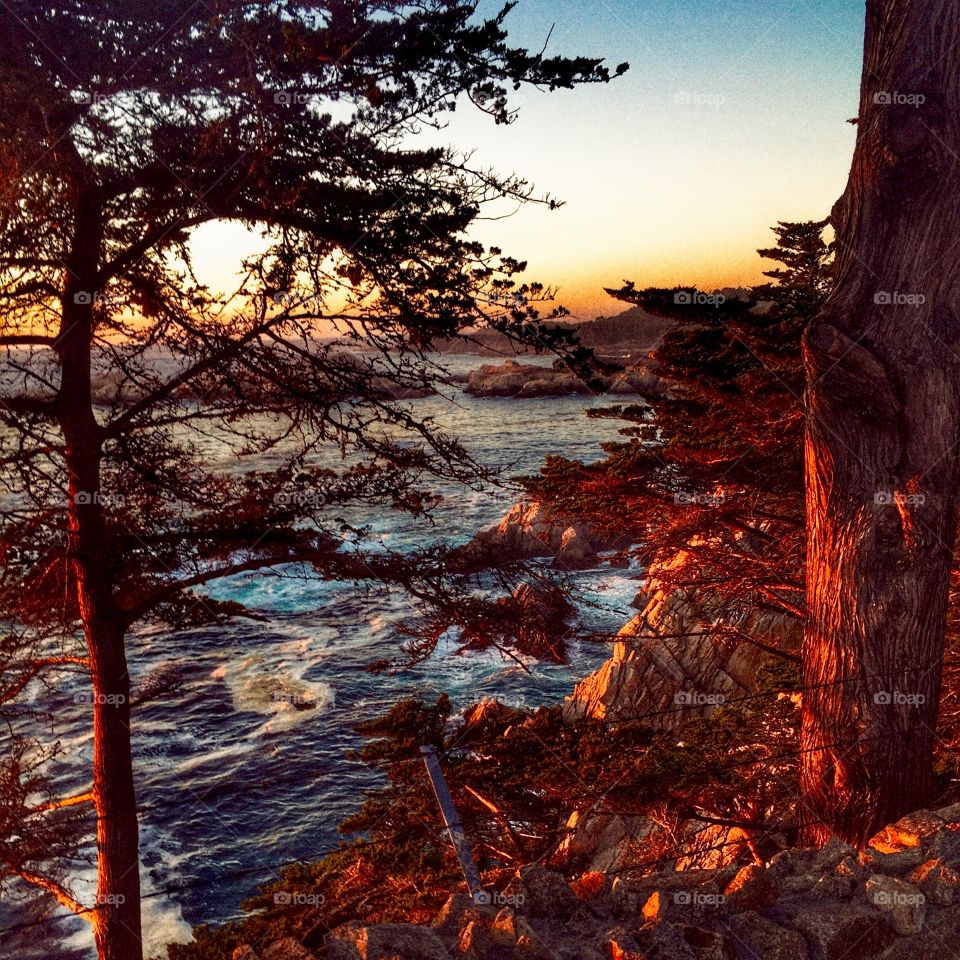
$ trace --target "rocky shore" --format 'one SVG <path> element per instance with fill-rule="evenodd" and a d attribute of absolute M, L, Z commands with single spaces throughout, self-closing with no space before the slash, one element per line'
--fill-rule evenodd
<path fill-rule="evenodd" d="M 755 679 L 771 647 L 788 653 L 800 651 L 801 630 L 797 621 L 785 614 L 722 602 L 709 592 L 665 587 L 672 567 L 686 560 L 680 553 L 669 563 L 646 571 L 633 605 L 641 611 L 618 632 L 611 656 L 597 671 L 580 681 L 565 703 L 564 716 L 571 721 L 581 717 L 612 720 L 649 716 L 651 723 L 668 730 L 682 716 L 711 713 L 729 702 L 753 692 Z M 618 563 L 617 553 L 630 545 L 626 540 L 593 529 L 590 525 L 556 518 L 538 501 L 522 501 L 515 504 L 497 525 L 474 536 L 471 547 L 520 559 L 543 559 L 556 569 L 569 570 L 594 567 L 605 558 Z"/>
<path fill-rule="evenodd" d="M 799 652 L 802 636 L 800 622 L 784 614 L 723 602 L 707 591 L 665 588 L 660 580 L 670 567 L 684 562 L 684 555 L 678 554 L 671 563 L 649 571 L 634 604 L 642 611 L 620 630 L 611 657 L 600 669 L 577 684 L 563 711 L 569 721 L 583 716 L 611 720 L 649 715 L 649 722 L 666 729 L 676 724 L 682 715 L 709 714 L 730 701 L 752 693 L 757 672 L 771 647 L 788 652 Z"/>
<path fill-rule="evenodd" d="M 920 810 L 879 831 L 861 850 L 833 839 L 821 849 L 788 847 L 785 837 L 691 815 L 680 819 L 606 812 L 596 804 L 573 811 L 550 854 L 519 869 L 505 887 L 470 898 L 465 889 L 453 893 L 429 925 L 346 923 L 311 941 L 311 950 L 291 938 L 262 947 L 238 946 L 232 960 L 913 960 L 949 956 L 960 933 L 960 802 L 932 811 Z M 635 604 L 641 612 L 622 629 L 611 660 L 579 684 L 565 706 L 565 717 L 615 719 L 662 711 L 661 728 L 670 728 L 679 696 L 702 698 L 683 707 L 707 713 L 752 690 L 767 644 L 789 651 L 800 643 L 799 627 L 787 616 L 717 604 L 707 593 L 669 588 L 671 563 L 648 572 Z M 556 520 L 537 502 L 520 502 L 496 526 L 478 535 L 474 545 L 544 559 L 560 567 L 595 565 L 606 551 L 623 548 L 598 531 Z M 525 585 L 514 599 L 531 607 L 531 627 L 554 600 Z M 486 700 L 464 719 L 469 725 L 501 706 Z M 557 609 L 546 618 L 561 621 L 566 613 Z"/>
<path fill-rule="evenodd" d="M 953 956 L 960 928 L 960 803 L 934 811 L 919 811 L 882 830 L 861 851 L 834 840 L 822 849 L 786 849 L 764 862 L 734 862 L 715 869 L 665 869 L 643 876 L 630 871 L 586 872 L 572 880 L 539 864 L 522 867 L 504 891 L 471 898 L 464 892 L 455 892 L 429 926 L 347 924 L 330 931 L 318 952 L 311 952 L 292 939 L 282 940 L 257 952 L 247 945 L 237 948 L 233 960 L 508 960 L 922 960 Z"/>
<path fill-rule="evenodd" d="M 597 377 L 590 385 L 559 363 L 549 367 L 531 363 L 525 364 L 512 360 L 507 360 L 498 365 L 486 364 L 462 377 L 467 394 L 482 397 L 511 397 L 519 399 L 576 395 L 604 394 L 654 396 L 661 388 L 661 382 L 648 363 L 637 363 L 618 373 Z"/>

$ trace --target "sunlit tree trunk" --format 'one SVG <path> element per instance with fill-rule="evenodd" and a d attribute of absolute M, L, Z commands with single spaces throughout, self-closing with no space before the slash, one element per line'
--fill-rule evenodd
<path fill-rule="evenodd" d="M 807 440 L 808 593 L 803 720 L 802 815 L 814 840 L 833 834 L 854 842 L 931 799 L 933 754 L 960 463 L 960 38 L 960 7 L 955 0 L 869 0 L 857 145 L 847 189 L 832 213 L 838 239 L 836 289 L 805 337 L 804 351 L 809 380 Z"/>
<path fill-rule="evenodd" d="M 91 919 L 99 960 L 142 960 L 137 810 L 132 767 L 130 720 L 130 684 L 124 649 L 125 622 L 114 601 L 114 566 L 100 499 L 102 431 L 94 415 L 91 385 L 91 349 L 94 310 L 89 296 L 94 290 L 100 231 L 96 211 L 89 211 L 80 203 L 76 233 L 76 248 L 64 296 L 63 324 L 57 344 L 62 373 L 59 404 L 69 482 L 69 555 L 76 582 L 77 598 L 89 654 L 93 717 L 93 799 L 97 820 L 98 876 L 97 899 Z"/>

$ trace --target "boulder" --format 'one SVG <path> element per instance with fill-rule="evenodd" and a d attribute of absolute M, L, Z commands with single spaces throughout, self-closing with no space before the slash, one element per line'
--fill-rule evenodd
<path fill-rule="evenodd" d="M 610 960 L 610 950 L 593 944 L 583 943 L 577 946 L 559 945 L 549 947 L 550 951 L 549 960 Z"/>
<path fill-rule="evenodd" d="M 895 936 L 893 924 L 888 916 L 866 906 L 857 904 L 800 905 L 792 911 L 792 924 L 806 939 L 812 960 L 868 960 L 879 955 L 892 941 Z"/>
<path fill-rule="evenodd" d="M 610 904 L 613 914 L 617 917 L 623 918 L 636 916 L 640 910 L 643 900 L 643 891 L 638 885 L 627 880 L 621 875 L 615 875 L 612 881 L 610 889 Z"/>
<path fill-rule="evenodd" d="M 880 910 L 889 915 L 898 934 L 903 935 L 911 935 L 919 932 L 923 927 L 926 911 L 926 899 L 923 893 L 913 885 L 897 878 L 881 875 L 873 875 L 866 881 L 865 888 L 868 901 Z"/>
<path fill-rule="evenodd" d="M 813 873 L 807 873 L 805 874 L 791 875 L 783 880 L 782 885 L 782 889 L 785 894 L 797 895 L 804 894 L 811 894 L 823 878 Z"/>
<path fill-rule="evenodd" d="M 503 397 L 532 398 L 590 394 L 594 391 L 582 379 L 565 367 L 557 369 L 537 364 L 525 364 L 507 359 L 500 365 L 484 364 L 469 373 L 466 379 L 465 392 L 473 396 L 484 397 Z M 605 389 L 611 384 L 607 378 L 598 384 Z"/>
<path fill-rule="evenodd" d="M 519 890 L 523 897 L 523 913 L 529 917 L 556 917 L 567 918 L 575 912 L 580 903 L 562 874 L 548 870 L 536 864 L 531 864 L 522 868 L 519 873 Z"/>
<path fill-rule="evenodd" d="M 527 934 L 529 935 L 521 935 L 518 939 L 514 954 L 517 960 L 557 960 L 557 952 L 543 942 L 539 936 Z"/>
<path fill-rule="evenodd" d="M 910 873 L 905 879 L 922 892 L 929 902 L 939 905 L 950 905 L 960 901 L 960 873 L 941 859 L 935 858 L 926 861 Z"/>
<path fill-rule="evenodd" d="M 572 570 L 579 569 L 591 565 L 595 562 L 597 554 L 596 544 L 591 537 L 575 527 L 570 526 L 563 533 L 555 564 L 559 569 Z"/>
<path fill-rule="evenodd" d="M 857 861 L 859 865 L 871 872 L 897 876 L 903 876 L 922 864 L 926 858 L 923 850 L 919 847 L 912 847 L 893 853 L 884 853 L 872 848 L 863 849 L 858 855 Z"/>
<path fill-rule="evenodd" d="M 763 911 L 771 907 L 778 900 L 781 890 L 776 878 L 763 867 L 757 864 L 750 864 L 740 869 L 724 890 L 725 903 L 731 912 Z"/>
<path fill-rule="evenodd" d="M 647 923 L 638 931 L 637 938 L 643 960 L 697 960 L 696 952 L 683 935 L 682 928 L 674 924 L 660 921 Z"/>
<path fill-rule="evenodd" d="M 960 828 L 960 803 L 957 803 L 938 809 L 932 812 L 946 824 L 955 824 Z"/>
<path fill-rule="evenodd" d="M 665 892 L 657 890 L 650 894 L 641 909 L 641 913 L 644 923 L 659 921 L 665 918 L 667 913 L 667 896 Z"/>
<path fill-rule="evenodd" d="M 473 920 L 468 923 L 459 936 L 456 952 L 466 960 L 511 960 L 513 953 L 513 943 L 506 943 L 494 935 L 491 929 L 478 920 Z"/>
<path fill-rule="evenodd" d="M 944 939 L 936 934 L 925 930 L 916 936 L 898 938 L 882 956 L 881 960 L 926 960 L 930 958 L 949 960 L 951 953 L 944 950 Z"/>
<path fill-rule="evenodd" d="M 442 941 L 449 943 L 455 942 L 460 932 L 470 921 L 485 918 L 492 916 L 493 912 L 489 907 L 476 904 L 472 897 L 462 891 L 458 891 L 450 896 L 438 914 L 431 923 L 431 927 Z"/>
<path fill-rule="evenodd" d="M 523 937 L 534 938 L 535 934 L 528 922 L 511 908 L 507 907 L 501 910 L 489 925 L 490 932 L 494 940 L 499 944 L 516 945 Z"/>
<path fill-rule="evenodd" d="M 589 525 L 551 516 L 541 502 L 524 500 L 515 504 L 496 526 L 476 533 L 468 549 L 486 554 L 505 555 L 512 559 L 552 558 L 556 567 L 568 569 L 594 565 L 600 552 L 621 549 L 629 544 L 624 538 L 593 530 Z"/>
<path fill-rule="evenodd" d="M 949 944 L 954 953 L 960 943 L 960 911 L 953 909 L 932 909 L 927 915 L 924 932 L 909 940 L 923 940 L 928 935 L 940 943 L 940 951 L 943 951 L 943 944 Z M 942 952 L 932 952 L 925 954 L 918 952 L 913 955 L 913 960 L 919 960 L 928 956 L 935 957 L 943 956 Z"/>
<path fill-rule="evenodd" d="M 686 942 L 694 949 L 697 960 L 737 960 L 738 953 L 735 941 L 728 935 L 691 925 L 684 925 L 680 928 Z"/>
<path fill-rule="evenodd" d="M 510 708 L 494 697 L 485 696 L 475 704 L 464 710 L 463 723 L 459 736 L 464 742 L 469 742 L 471 738 L 483 725 L 492 720 L 498 720 L 508 713 Z"/>
<path fill-rule="evenodd" d="M 920 810 L 904 817 L 879 831 L 868 843 L 868 847 L 887 854 L 898 853 L 908 849 L 919 847 L 924 840 L 931 837 L 944 827 L 944 821 L 936 814 L 926 810 Z"/>
<path fill-rule="evenodd" d="M 616 928 L 606 933 L 602 938 L 601 946 L 613 960 L 644 960 L 640 946 L 633 934 L 621 928 Z"/>
<path fill-rule="evenodd" d="M 519 609 L 521 620 L 517 638 L 519 651 L 542 659 L 549 659 L 559 663 L 566 663 L 565 648 L 567 626 L 575 611 L 562 590 L 553 584 L 521 582 L 514 590 L 513 599 Z"/>
<path fill-rule="evenodd" d="M 933 837 L 927 847 L 927 856 L 938 858 L 955 869 L 960 870 L 960 831 L 953 829 L 947 828 L 939 831 Z"/>
<path fill-rule="evenodd" d="M 813 864 L 817 851 L 810 849 L 803 849 L 791 848 L 779 852 L 770 859 L 767 868 L 771 875 L 781 881 L 792 876 L 811 873 L 814 869 Z"/>
<path fill-rule="evenodd" d="M 584 814 L 574 810 L 567 822 L 567 832 L 559 847 L 559 852 L 570 866 L 588 872 L 612 873 L 628 862 L 632 847 L 661 832 L 662 827 L 649 818 L 638 816 L 626 816 L 604 812 Z"/>
<path fill-rule="evenodd" d="M 721 891 L 726 883 L 717 881 L 717 874 L 703 871 L 711 878 L 705 881 L 697 878 L 697 870 L 689 873 L 682 872 L 672 875 L 662 875 L 656 878 L 661 905 L 671 921 L 686 924 L 709 925 L 725 912 L 725 897 Z M 647 905 L 651 903 L 648 898 Z"/>
<path fill-rule="evenodd" d="M 727 927 L 737 946 L 739 960 L 806 960 L 809 956 L 806 940 L 801 934 L 748 911 L 731 917 L 727 923 Z"/>
<path fill-rule="evenodd" d="M 749 836 L 742 828 L 713 824 L 703 827 L 696 821 L 686 834 L 682 847 L 683 854 L 676 860 L 676 870 L 683 871 L 694 869 L 707 869 L 712 870 L 753 860 L 753 855 L 750 849 Z"/>
<path fill-rule="evenodd" d="M 834 873 L 822 875 L 811 887 L 805 889 L 810 897 L 820 900 L 851 900 L 860 885 L 858 875 L 850 873 Z"/>
<path fill-rule="evenodd" d="M 261 960 L 314 960 L 314 954 L 305 948 L 295 938 L 285 938 L 270 945 L 262 952 Z"/>
<path fill-rule="evenodd" d="M 835 870 L 840 863 L 846 859 L 856 856 L 857 852 L 856 848 L 833 837 L 825 845 L 814 853 L 811 866 L 813 870 L 826 872 Z"/>
<path fill-rule="evenodd" d="M 348 923 L 331 931 L 326 940 L 327 960 L 395 960 L 399 957 L 403 960 L 450 960 L 450 955 L 435 931 L 426 927 L 401 924 L 387 924 L 366 926 L 356 923 Z"/>

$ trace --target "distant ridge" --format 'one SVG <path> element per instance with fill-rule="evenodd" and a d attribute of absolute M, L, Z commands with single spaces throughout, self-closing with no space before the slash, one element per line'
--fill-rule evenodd
<path fill-rule="evenodd" d="M 676 320 L 655 316 L 637 305 L 623 312 L 612 316 L 599 316 L 594 320 L 581 324 L 578 329 L 582 343 L 594 349 L 601 354 L 634 355 L 645 355 L 657 346 L 665 333 L 676 325 Z"/>
<path fill-rule="evenodd" d="M 655 348 L 665 333 L 675 325 L 675 321 L 650 314 L 638 305 L 614 316 L 600 316 L 590 321 L 570 321 L 556 322 L 553 326 L 577 329 L 582 343 L 595 350 L 598 355 L 627 359 L 639 359 Z M 453 338 L 438 345 L 439 352 L 490 356 L 512 356 L 533 354 L 532 350 L 512 344 L 503 334 L 489 330 L 481 330 L 471 335 L 471 342 Z"/>

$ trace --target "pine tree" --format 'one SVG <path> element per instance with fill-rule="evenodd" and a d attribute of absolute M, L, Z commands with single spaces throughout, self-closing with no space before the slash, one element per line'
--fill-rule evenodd
<path fill-rule="evenodd" d="M 90 922 L 102 960 L 139 960 L 141 953 L 138 822 L 131 740 L 134 732 L 125 636 L 145 621 L 177 626 L 238 612 L 203 595 L 205 584 L 239 572 L 302 569 L 310 576 L 403 584 L 420 597 L 450 572 L 436 556 L 400 558 L 344 549 L 344 517 L 351 505 L 380 504 L 421 513 L 431 501 L 422 479 L 434 476 L 475 481 L 485 473 L 457 443 L 413 416 L 397 397 L 431 390 L 444 375 L 426 356 L 432 342 L 484 324 L 547 346 L 563 339 L 539 322 L 540 285 L 518 282 L 524 264 L 471 240 L 466 233 L 489 200 L 535 198 L 525 181 L 474 168 L 455 150 L 419 147 L 414 134 L 439 125 L 467 99 L 500 122 L 509 122 L 508 92 L 526 82 L 554 90 L 611 79 L 599 60 L 534 55 L 508 44 L 504 21 L 513 4 L 482 20 L 472 2 L 328 2 L 218 0 L 191 6 L 161 2 L 26 0 L 7 10 L 0 38 L 0 346 L 6 349 L 0 386 L 1 599 L 4 618 L 26 636 L 8 690 L 43 666 L 76 667 L 89 677 L 88 711 L 94 734 L 91 803 L 97 821 L 97 903 L 86 905 L 30 868 L 18 872 Z M 226 220 L 262 234 L 266 249 L 247 257 L 235 291 L 208 290 L 193 274 L 191 241 L 200 226 Z M 355 348 L 352 354 L 323 338 L 336 329 Z M 343 462 L 323 465 L 322 450 L 343 451 Z"/>
<path fill-rule="evenodd" d="M 532 494 L 547 500 L 555 510 L 569 513 L 633 539 L 639 559 L 646 568 L 683 556 L 683 561 L 657 570 L 665 587 L 701 587 L 740 605 L 775 609 L 788 616 L 802 618 L 804 523 L 802 444 L 804 375 L 800 347 L 802 333 L 829 289 L 833 249 L 823 238 L 824 222 L 778 225 L 776 247 L 758 251 L 779 265 L 765 274 L 775 282 L 756 287 L 747 299 L 723 299 L 682 288 L 637 290 L 632 283 L 608 293 L 675 322 L 653 355 L 664 389 L 641 406 L 607 408 L 597 415 L 624 419 L 625 441 L 608 444 L 606 460 L 587 467 L 554 457 L 530 484 Z"/>

